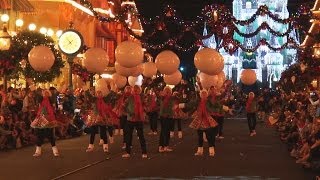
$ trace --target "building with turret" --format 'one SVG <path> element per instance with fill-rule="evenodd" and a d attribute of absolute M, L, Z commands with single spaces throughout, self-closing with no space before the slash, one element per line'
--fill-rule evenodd
<path fill-rule="evenodd" d="M 296 56 L 297 52 L 296 49 L 284 49 L 280 51 L 274 51 L 266 45 L 261 45 L 255 52 L 243 52 L 240 48 L 232 55 L 226 52 L 224 48 L 220 48 L 219 51 L 223 56 L 225 60 L 225 66 L 224 71 L 227 78 L 236 82 L 240 82 L 240 75 L 243 69 L 254 69 L 257 75 L 257 79 L 265 85 L 271 87 L 274 82 L 279 80 L 282 72 L 290 65 L 296 61 Z M 260 6 L 266 5 L 272 13 L 282 19 L 289 18 L 289 13 L 287 8 L 288 0 L 233 0 L 233 16 L 239 20 L 247 20 L 256 13 Z M 273 47 L 280 47 L 287 42 L 288 37 L 279 37 L 273 34 L 266 29 L 260 31 L 258 34 L 252 37 L 243 37 L 236 33 L 234 34 L 234 38 L 242 44 L 245 48 L 250 49 L 254 48 L 259 45 L 260 40 L 265 39 Z M 281 33 L 286 32 L 289 26 L 276 22 L 267 15 L 264 16 L 258 16 L 254 22 L 246 26 L 237 25 L 240 32 L 248 34 L 256 31 L 256 30 L 264 21 L 274 30 Z M 299 44 L 299 39 L 297 35 L 298 33 L 294 30 L 288 35 L 291 37 Z M 204 46 L 208 47 L 212 46 L 207 39 L 203 41 Z M 222 43 L 218 41 L 218 45 Z"/>

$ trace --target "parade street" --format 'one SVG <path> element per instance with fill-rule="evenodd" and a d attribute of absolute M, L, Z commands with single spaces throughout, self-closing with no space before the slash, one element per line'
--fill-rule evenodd
<path fill-rule="evenodd" d="M 33 157 L 34 147 L 28 147 L 18 150 L 13 150 L 0 153 L 1 162 L 0 167 L 1 171 L 0 175 L 0 179 L 22 179 L 26 180 L 31 179 L 71 179 L 121 179 L 125 178 L 132 179 L 160 179 L 164 178 L 181 179 L 201 178 L 208 179 L 267 179 L 304 180 L 313 179 L 315 175 L 294 163 L 295 159 L 291 158 L 285 144 L 280 141 L 276 131 L 272 128 L 266 127 L 264 123 L 259 123 L 257 127 L 257 136 L 253 137 L 248 137 L 247 123 L 245 119 L 238 118 L 236 119 L 226 119 L 225 128 L 225 139 L 216 141 L 216 154 L 213 158 L 208 156 L 208 149 L 205 145 L 205 155 L 201 157 L 194 156 L 197 145 L 197 139 L 195 131 L 187 127 L 188 122 L 184 123 L 184 136 L 179 140 L 177 136 L 170 142 L 175 151 L 169 153 L 158 153 L 158 136 L 147 135 L 148 125 L 145 126 L 145 132 L 147 139 L 148 159 L 142 159 L 138 141 L 134 141 L 133 146 L 133 152 L 130 159 L 123 159 L 121 156 L 123 152 L 121 149 L 121 140 L 120 136 L 115 136 L 115 143 L 110 146 L 110 154 L 104 154 L 101 146 L 96 143 L 94 152 L 88 153 L 85 152 L 88 142 L 88 136 L 83 136 L 79 138 L 57 141 L 57 145 L 60 149 L 61 157 L 53 157 L 51 147 L 47 144 L 44 146 L 42 156 L 38 157 Z"/>

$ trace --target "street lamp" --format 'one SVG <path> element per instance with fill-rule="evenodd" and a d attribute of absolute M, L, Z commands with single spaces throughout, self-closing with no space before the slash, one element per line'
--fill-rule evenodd
<path fill-rule="evenodd" d="M 40 31 L 40 33 L 45 35 L 46 33 L 47 35 L 47 28 L 43 27 L 41 27 L 39 31 Z"/>
<path fill-rule="evenodd" d="M 54 31 L 53 30 L 49 28 L 47 31 L 47 35 L 51 37 L 52 36 L 54 35 Z"/>
<path fill-rule="evenodd" d="M 9 16 L 7 14 L 3 14 L 1 17 L 1 21 L 3 22 L 3 28 L 1 32 L 0 30 L 0 50 L 8 50 L 10 48 L 11 42 L 11 37 L 7 30 L 6 24 L 9 20 Z"/>
<path fill-rule="evenodd" d="M 2 51 L 9 50 L 11 45 L 11 37 L 7 30 L 7 29 L 6 25 L 9 20 L 9 16 L 6 14 L 2 14 L 0 18 L 3 23 L 3 28 L 1 32 L 0 30 L 0 50 Z M 3 79 L 4 83 L 3 81 L 4 87 L 4 89 L 7 90 L 7 79 L 5 73 Z"/>
<path fill-rule="evenodd" d="M 19 29 L 20 28 L 23 26 L 24 22 L 22 19 L 17 19 L 16 21 L 16 25 Z"/>
<path fill-rule="evenodd" d="M 36 29 L 36 25 L 32 23 L 28 26 L 28 27 L 30 31 L 34 31 Z"/>

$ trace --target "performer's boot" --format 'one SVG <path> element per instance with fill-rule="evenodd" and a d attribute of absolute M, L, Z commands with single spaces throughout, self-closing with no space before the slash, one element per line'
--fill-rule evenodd
<path fill-rule="evenodd" d="M 183 135 L 182 132 L 183 131 L 178 131 L 178 138 L 181 139 Z"/>
<path fill-rule="evenodd" d="M 119 135 L 119 129 L 115 129 L 114 134 L 114 135 L 118 136 L 116 135 Z"/>
<path fill-rule="evenodd" d="M 215 151 L 214 147 L 209 147 L 209 156 L 213 157 L 214 155 L 215 157 Z"/>
<path fill-rule="evenodd" d="M 113 144 L 114 142 L 114 137 L 113 136 L 109 136 L 109 140 L 110 144 Z"/>
<path fill-rule="evenodd" d="M 100 139 L 99 144 L 101 147 L 104 143 L 103 139 Z"/>
<path fill-rule="evenodd" d="M 198 147 L 197 152 L 193 155 L 198 156 L 202 156 L 203 154 L 203 147 Z"/>
<path fill-rule="evenodd" d="M 109 152 L 109 149 L 108 144 L 103 144 L 103 151 L 107 153 Z"/>
<path fill-rule="evenodd" d="M 56 146 L 54 146 L 52 148 L 53 154 L 56 158 L 57 157 L 59 156 L 59 152 Z"/>
<path fill-rule="evenodd" d="M 171 131 L 170 134 L 170 138 L 173 138 L 174 136 L 174 131 Z"/>
<path fill-rule="evenodd" d="M 92 152 L 94 148 L 94 145 L 93 144 L 89 144 L 88 148 L 87 148 L 86 152 Z"/>
<path fill-rule="evenodd" d="M 41 155 L 41 147 L 40 146 L 36 146 L 36 150 L 34 154 L 32 155 L 35 157 L 37 157 Z"/>

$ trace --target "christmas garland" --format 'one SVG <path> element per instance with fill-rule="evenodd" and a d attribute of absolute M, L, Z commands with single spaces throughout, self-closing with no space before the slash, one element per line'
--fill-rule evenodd
<path fill-rule="evenodd" d="M 77 75 L 85 82 L 90 81 L 90 76 L 92 76 L 92 72 L 91 74 L 89 71 L 88 72 L 86 68 L 81 66 L 80 64 L 75 64 L 75 62 L 72 66 L 72 74 Z"/>
<path fill-rule="evenodd" d="M 61 70 L 64 66 L 61 55 L 58 49 L 54 48 L 55 44 L 53 39 L 40 33 L 32 31 L 25 30 L 20 32 L 12 38 L 12 42 L 11 44 L 12 48 L 11 52 L 15 59 L 19 61 L 28 59 L 28 55 L 31 49 L 36 46 L 43 45 L 48 46 L 52 51 L 55 57 L 54 63 L 50 70 L 45 72 L 39 72 L 34 70 L 31 66 L 27 60 L 25 67 L 18 66 L 18 70 L 27 78 L 32 78 L 36 83 L 38 82 L 43 83 L 52 81 L 61 74 Z"/>

